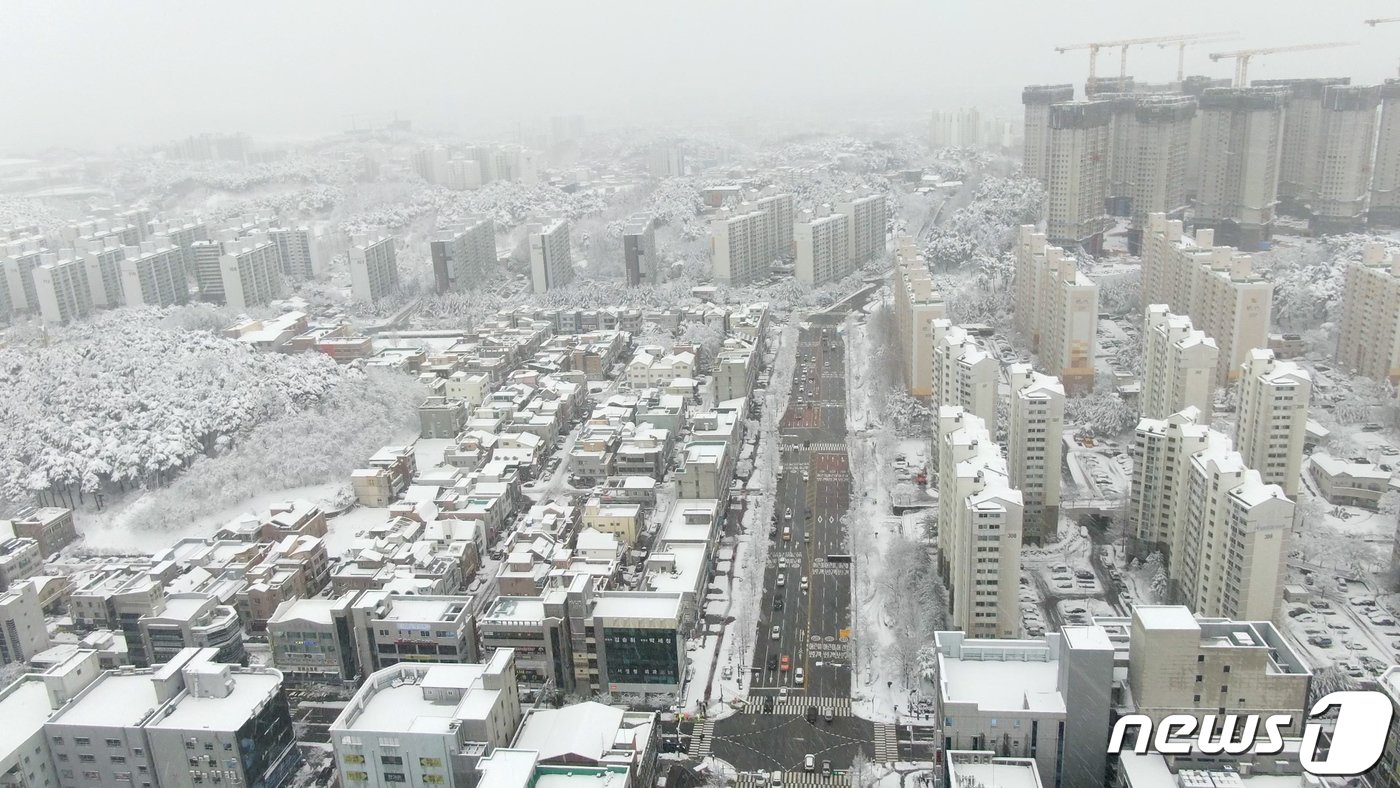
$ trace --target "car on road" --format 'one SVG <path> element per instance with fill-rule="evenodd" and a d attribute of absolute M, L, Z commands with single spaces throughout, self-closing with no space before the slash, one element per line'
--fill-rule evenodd
<path fill-rule="evenodd" d="M 779 640 L 781 637 L 781 629 L 779 625 L 774 625 L 771 630 L 771 639 L 775 640 Z"/>
<path fill-rule="evenodd" d="M 782 772 L 776 770 L 771 772 L 769 780 L 769 784 L 770 788 L 782 788 L 784 784 Z"/>
<path fill-rule="evenodd" d="M 805 712 L 805 718 L 807 722 L 814 724 L 818 721 L 819 712 L 817 706 L 808 706 Z"/>
<path fill-rule="evenodd" d="M 768 670 L 775 670 L 778 668 L 779 660 L 778 655 L 774 654 L 768 656 L 767 664 Z"/>
<path fill-rule="evenodd" d="M 829 706 L 824 709 L 824 718 L 827 723 L 832 723 L 834 720 L 834 711 L 832 707 Z"/>
<path fill-rule="evenodd" d="M 794 684 L 798 686 L 804 685 L 805 676 L 803 667 L 797 667 L 794 672 Z"/>
<path fill-rule="evenodd" d="M 783 531 L 783 537 L 785 541 L 791 541 L 791 526 L 784 526 Z"/>
<path fill-rule="evenodd" d="M 809 472 L 804 470 L 802 473 L 802 481 L 806 483 L 809 479 Z"/>
<path fill-rule="evenodd" d="M 830 777 L 832 774 L 831 760 L 822 760 L 821 774 L 825 777 Z"/>
<path fill-rule="evenodd" d="M 816 767 L 815 756 L 809 752 L 804 758 L 804 762 L 803 766 L 804 770 L 809 772 L 814 771 Z"/>
<path fill-rule="evenodd" d="M 780 671 L 785 672 L 790 669 L 791 665 L 790 657 L 787 655 L 782 655 L 780 662 Z"/>
<path fill-rule="evenodd" d="M 776 579 L 776 587 L 780 588 L 784 588 L 786 581 L 784 572 L 779 572 Z"/>
<path fill-rule="evenodd" d="M 764 713 L 772 713 L 775 705 L 774 697 L 770 695 L 765 695 L 763 698 L 763 704 L 762 706 Z"/>
<path fill-rule="evenodd" d="M 804 576 L 800 578 L 800 589 L 804 591 L 808 589 L 809 584 L 808 577 Z"/>
<path fill-rule="evenodd" d="M 787 507 L 785 511 L 785 518 L 790 520 L 792 517 L 792 507 Z"/>
<path fill-rule="evenodd" d="M 773 601 L 772 608 L 775 611 L 782 611 L 784 607 L 783 597 L 779 596 L 775 596 Z"/>

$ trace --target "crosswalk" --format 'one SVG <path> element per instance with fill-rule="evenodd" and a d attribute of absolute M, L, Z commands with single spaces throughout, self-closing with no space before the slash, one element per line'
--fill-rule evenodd
<path fill-rule="evenodd" d="M 818 771 L 809 772 L 803 771 L 784 771 L 782 775 L 784 788 L 795 786 L 799 788 L 810 788 L 840 786 L 850 786 L 850 778 L 846 773 L 824 776 Z M 765 788 L 772 784 L 769 774 L 742 772 L 737 775 L 736 784 L 737 788 Z"/>
<path fill-rule="evenodd" d="M 846 717 L 852 715 L 850 699 L 818 696 L 791 696 L 786 698 L 778 700 L 775 704 L 773 713 L 781 715 L 804 715 L 809 707 L 816 706 L 820 714 L 824 715 L 827 708 L 831 708 L 834 716 Z M 762 700 L 750 698 L 750 705 L 762 710 Z"/>
<path fill-rule="evenodd" d="M 843 442 L 816 442 L 811 444 L 808 450 L 815 452 L 842 453 L 846 452 L 848 446 Z"/>
<path fill-rule="evenodd" d="M 875 748 L 875 761 L 885 763 L 892 763 L 896 761 L 898 756 L 898 747 L 896 726 L 890 723 L 876 722 L 874 726 Z"/>
<path fill-rule="evenodd" d="M 710 753 L 716 721 L 711 719 L 706 719 L 698 724 L 695 728 L 690 739 L 688 754 L 694 758 L 704 758 Z"/>

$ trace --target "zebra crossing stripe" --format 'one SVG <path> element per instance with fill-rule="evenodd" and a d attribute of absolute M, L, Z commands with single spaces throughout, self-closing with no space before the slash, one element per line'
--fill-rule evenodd
<path fill-rule="evenodd" d="M 846 774 L 823 776 L 820 772 L 792 771 L 784 771 L 783 776 L 784 786 L 801 786 L 805 788 L 837 788 L 850 785 L 850 776 Z M 737 788 L 764 788 L 769 785 L 769 778 L 767 774 L 738 773 L 736 781 Z"/>
<path fill-rule="evenodd" d="M 689 755 L 695 758 L 704 758 L 710 753 L 716 721 L 707 719 L 694 729 L 690 740 Z"/>
<path fill-rule="evenodd" d="M 875 746 L 875 762 L 891 763 L 897 761 L 898 751 L 898 745 L 896 737 L 896 729 L 893 724 L 878 722 L 874 724 Z"/>

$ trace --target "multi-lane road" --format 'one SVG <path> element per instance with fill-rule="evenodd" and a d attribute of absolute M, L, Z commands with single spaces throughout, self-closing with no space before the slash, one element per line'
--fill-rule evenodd
<path fill-rule="evenodd" d="M 718 721 L 706 749 L 741 770 L 801 770 L 805 753 L 831 762 L 833 769 L 846 769 L 856 749 L 864 745 L 869 755 L 873 726 L 850 715 L 851 673 L 846 642 L 850 625 L 850 566 L 841 519 L 849 507 L 851 481 L 846 450 L 845 342 L 837 330 L 845 314 L 817 315 L 799 332 L 792 392 L 780 426 L 782 467 L 776 492 L 775 517 L 767 526 L 772 545 L 767 566 L 746 712 Z M 814 706 L 820 718 L 814 726 L 803 717 Z M 824 720 L 829 708 L 833 720 Z"/>

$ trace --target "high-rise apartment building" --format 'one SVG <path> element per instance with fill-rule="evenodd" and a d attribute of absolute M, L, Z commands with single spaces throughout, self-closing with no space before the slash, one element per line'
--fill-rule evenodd
<path fill-rule="evenodd" d="M 1046 234 L 1052 243 L 1075 249 L 1081 248 L 1095 254 L 1101 250 L 1103 233 L 1108 226 L 1107 205 L 1112 112 L 1112 102 L 1087 101 L 1052 105 L 1050 109 L 1047 148 L 1046 207 Z"/>
<path fill-rule="evenodd" d="M 1207 88 L 1200 97 L 1200 124 L 1197 180 L 1193 184 L 1195 191 L 1194 221 L 1197 228 L 1211 228 L 1218 232 L 1222 240 L 1245 249 L 1256 249 L 1271 238 L 1278 192 L 1286 94 L 1275 88 Z"/>
<path fill-rule="evenodd" d="M 1047 245 L 1045 235 L 1037 232 L 1033 225 L 1024 225 L 1019 229 L 1015 252 L 1015 327 L 1030 340 L 1043 372 L 1059 377 L 1068 392 L 1092 391 L 1098 315 L 1098 286 L 1079 270 L 1075 260 L 1058 247 Z"/>
<path fill-rule="evenodd" d="M 1225 435 L 1196 422 L 1201 417 L 1192 407 L 1165 420 L 1143 419 L 1137 427 L 1133 452 L 1134 474 L 1128 525 L 1138 550 L 1163 550 L 1174 593 L 1202 615 L 1267 620 L 1274 616 L 1281 596 L 1294 506 L 1278 485 L 1265 483 L 1258 472 L 1248 467 Z"/>
<path fill-rule="evenodd" d="M 1057 378 L 1034 372 L 1029 364 L 1018 363 L 1007 366 L 1010 394 L 1010 412 L 1008 438 L 1008 466 L 1010 470 L 1010 485 L 1023 495 L 1023 542 L 1030 544 L 1040 544 L 1054 540 L 1057 534 L 1061 486 L 1061 467 L 1065 402 L 1064 388 Z"/>
<path fill-rule="evenodd" d="M 1389 252 L 1383 242 L 1371 242 L 1364 247 L 1362 260 L 1348 263 L 1345 279 L 1341 328 L 1337 352 L 1337 362 L 1344 367 L 1366 377 L 1400 384 L 1400 254 Z"/>
<path fill-rule="evenodd" d="M 1275 359 L 1273 351 L 1266 348 L 1250 349 L 1244 364 L 1240 380 L 1237 429 L 1234 441 L 1246 465 L 1257 470 L 1264 482 L 1279 485 L 1289 497 L 1295 497 L 1298 492 L 1311 389 L 1311 374 L 1294 362 Z"/>
<path fill-rule="evenodd" d="M 556 218 L 540 224 L 532 224 L 527 228 L 532 288 L 534 293 L 540 294 L 566 286 L 573 280 L 574 276 L 570 242 L 570 226 L 566 219 Z"/>
<path fill-rule="evenodd" d="M 481 283 L 480 277 L 496 263 L 495 223 L 488 215 L 469 216 L 461 223 L 440 229 L 430 243 L 430 250 L 434 273 L 435 285 L 438 293 L 474 289 Z"/>
<path fill-rule="evenodd" d="M 1381 110 L 1379 119 L 1375 158 L 1372 176 L 1369 216 L 1370 223 L 1386 226 L 1400 225 L 1400 79 L 1387 79 L 1380 89 Z"/>
<path fill-rule="evenodd" d="M 44 254 L 42 263 L 32 270 L 40 314 L 45 324 L 60 325 L 89 316 L 94 310 L 91 287 L 88 277 L 88 270 L 84 260 L 80 258 L 57 259 L 53 254 Z"/>
<path fill-rule="evenodd" d="M 1214 340 L 1193 327 L 1189 317 L 1172 314 L 1165 304 L 1152 304 L 1147 307 L 1144 328 L 1144 351 L 1145 363 L 1141 386 L 1140 402 L 1142 416 L 1154 419 L 1163 419 L 1188 407 L 1194 407 L 1202 414 L 1212 414 L 1219 352 Z"/>
<path fill-rule="evenodd" d="M 87 269 L 87 277 L 94 306 L 103 307 L 115 307 L 125 304 L 120 273 L 120 263 L 124 256 L 124 247 L 108 241 L 98 244 L 87 244 L 80 238 L 74 248 L 74 256 L 82 258 Z"/>
<path fill-rule="evenodd" d="M 846 216 L 850 264 L 853 270 L 871 259 L 884 254 L 886 249 L 886 228 L 888 221 L 888 207 L 884 195 L 878 194 L 859 196 L 852 192 L 848 192 L 834 204 L 834 212 Z"/>
<path fill-rule="evenodd" d="M 1318 158 L 1323 149 L 1326 136 L 1325 124 L 1324 95 L 1330 86 L 1347 86 L 1350 78 L 1253 79 L 1251 87 L 1277 91 L 1283 98 L 1286 116 L 1281 143 L 1280 173 L 1277 194 L 1285 210 L 1299 212 L 1316 194 L 1323 164 Z"/>
<path fill-rule="evenodd" d="M 1143 302 L 1150 304 L 1165 304 L 1174 313 L 1188 316 L 1195 327 L 1214 339 L 1218 347 L 1216 385 L 1223 385 L 1237 379 L 1249 349 L 1268 346 L 1267 338 L 1270 322 L 1273 284 L 1253 271 L 1251 257 L 1227 246 L 1215 246 L 1213 230 L 1198 229 L 1194 239 L 1183 235 L 1181 221 L 1169 221 L 1162 213 L 1148 216 L 1142 251 Z"/>
<path fill-rule="evenodd" d="M 850 256 L 849 225 L 848 216 L 838 213 L 815 217 L 808 211 L 793 226 L 796 254 L 794 270 L 796 279 L 808 287 L 816 287 L 842 279 L 853 270 L 854 262 Z"/>
<path fill-rule="evenodd" d="M 644 283 L 651 284 L 659 283 L 660 275 L 660 261 L 657 256 L 654 225 L 654 217 L 649 214 L 638 214 L 629 218 L 623 228 L 622 233 L 624 268 L 628 285 L 634 287 Z"/>
<path fill-rule="evenodd" d="M 23 313 L 37 311 L 39 307 L 37 290 L 35 285 L 34 270 L 43 262 L 42 253 L 36 243 L 17 243 L 10 245 L 6 255 L 0 258 L 0 271 L 5 281 L 4 285 L 9 294 L 8 308 L 11 313 Z"/>
<path fill-rule="evenodd" d="M 1074 89 L 1071 84 L 1026 86 L 1022 91 L 1024 110 L 1024 171 L 1027 176 L 1046 182 L 1049 174 L 1049 160 L 1048 151 L 1051 105 L 1073 101 Z"/>
<path fill-rule="evenodd" d="M 153 222 L 153 235 L 165 236 L 169 244 L 181 249 L 185 265 L 186 279 L 193 279 L 195 275 L 195 263 L 192 245 L 197 242 L 210 240 L 209 228 L 203 221 L 192 220 L 181 222 Z"/>
<path fill-rule="evenodd" d="M 657 178 L 670 178 L 683 176 L 685 172 L 685 157 L 684 148 L 676 141 L 667 141 L 653 144 L 648 153 L 648 171 L 651 176 Z"/>
<path fill-rule="evenodd" d="M 1372 86 L 1331 85 L 1325 88 L 1322 99 L 1322 139 L 1317 158 L 1317 182 L 1309 197 L 1311 231 L 1315 233 L 1342 233 L 1362 230 L 1366 226 L 1376 148 L 1377 109 L 1380 103 L 1380 90 Z"/>
<path fill-rule="evenodd" d="M 277 227 L 266 230 L 266 237 L 277 246 L 283 277 L 288 282 L 303 282 L 314 278 L 317 272 L 317 267 L 313 252 L 313 233 L 309 227 Z"/>
<path fill-rule="evenodd" d="M 162 236 L 156 236 L 155 240 L 146 242 L 140 247 L 126 247 L 120 265 L 121 283 L 125 301 L 129 305 L 169 306 L 189 303 L 189 291 L 186 276 L 186 250 L 168 244 Z"/>
<path fill-rule="evenodd" d="M 1210 440 L 1225 438 L 1200 423 L 1203 415 L 1192 407 L 1162 419 L 1142 418 L 1136 427 L 1132 451 L 1133 471 L 1127 528 L 1132 552 L 1141 556 L 1160 551 L 1169 562 L 1182 548 L 1174 541 L 1182 535 L 1174 525 L 1177 512 L 1185 507 L 1180 498 L 1185 489 L 1177 483 L 1185 472 L 1185 458 L 1205 448 Z"/>
<path fill-rule="evenodd" d="M 933 406 L 957 406 L 996 428 L 997 389 L 1000 379 L 1000 369 L 997 359 L 984 348 L 979 340 L 961 326 L 952 325 L 947 319 L 938 319 L 932 323 L 933 339 Z"/>
<path fill-rule="evenodd" d="M 219 268 L 225 303 L 235 310 L 246 310 L 249 306 L 264 305 L 283 296 L 285 292 L 277 246 L 264 238 L 251 237 L 227 244 L 223 244 L 224 252 L 220 257 Z"/>
<path fill-rule="evenodd" d="M 760 241 L 765 255 L 771 260 L 789 260 L 793 257 L 794 223 L 796 216 L 794 195 L 787 193 L 773 193 L 753 200 L 753 207 L 763 215 L 760 225 Z"/>
<path fill-rule="evenodd" d="M 939 543 L 945 576 L 948 580 L 951 623 L 970 637 L 1006 638 L 1018 636 L 1021 624 L 1017 593 L 1021 564 L 1023 501 L 1021 493 L 1011 486 L 1005 459 L 982 419 L 953 406 L 939 408 L 937 430 L 940 456 Z"/>
<path fill-rule="evenodd" d="M 745 204 L 736 211 L 725 211 L 711 223 L 712 243 L 712 277 L 719 283 L 738 286 L 767 279 L 773 260 L 763 234 L 764 214 Z"/>
<path fill-rule="evenodd" d="M 1188 196 L 1194 197 L 1199 183 L 1202 121 L 1203 115 L 1199 108 L 1200 100 L 1206 89 L 1214 87 L 1230 88 L 1231 82 L 1230 78 L 1219 79 L 1196 75 L 1185 77 L 1179 85 L 1180 93 L 1195 98 L 1198 104 L 1198 110 L 1191 120 L 1188 136 L 1188 146 L 1186 162 L 1186 189 Z"/>
<path fill-rule="evenodd" d="M 1186 95 L 1140 96 L 1135 103 L 1128 150 L 1130 158 L 1126 170 L 1127 183 L 1126 194 L 1129 199 L 1132 228 L 1130 235 L 1130 252 L 1137 252 L 1147 214 L 1164 213 L 1172 218 L 1180 218 L 1187 205 L 1187 170 L 1192 124 L 1197 114 L 1197 100 Z"/>
<path fill-rule="evenodd" d="M 352 291 L 356 300 L 366 302 L 376 302 L 399 291 L 399 279 L 395 245 L 395 240 L 392 236 L 380 235 L 376 237 L 362 237 L 355 239 L 348 252 Z"/>
<path fill-rule="evenodd" d="M 915 396 L 930 396 L 933 392 L 932 360 L 933 356 L 933 323 L 945 317 L 946 311 L 944 300 L 934 284 L 926 263 L 922 257 L 917 256 L 909 239 L 903 238 L 897 245 L 895 260 L 890 279 L 897 349 L 904 381 L 909 393 Z"/>

